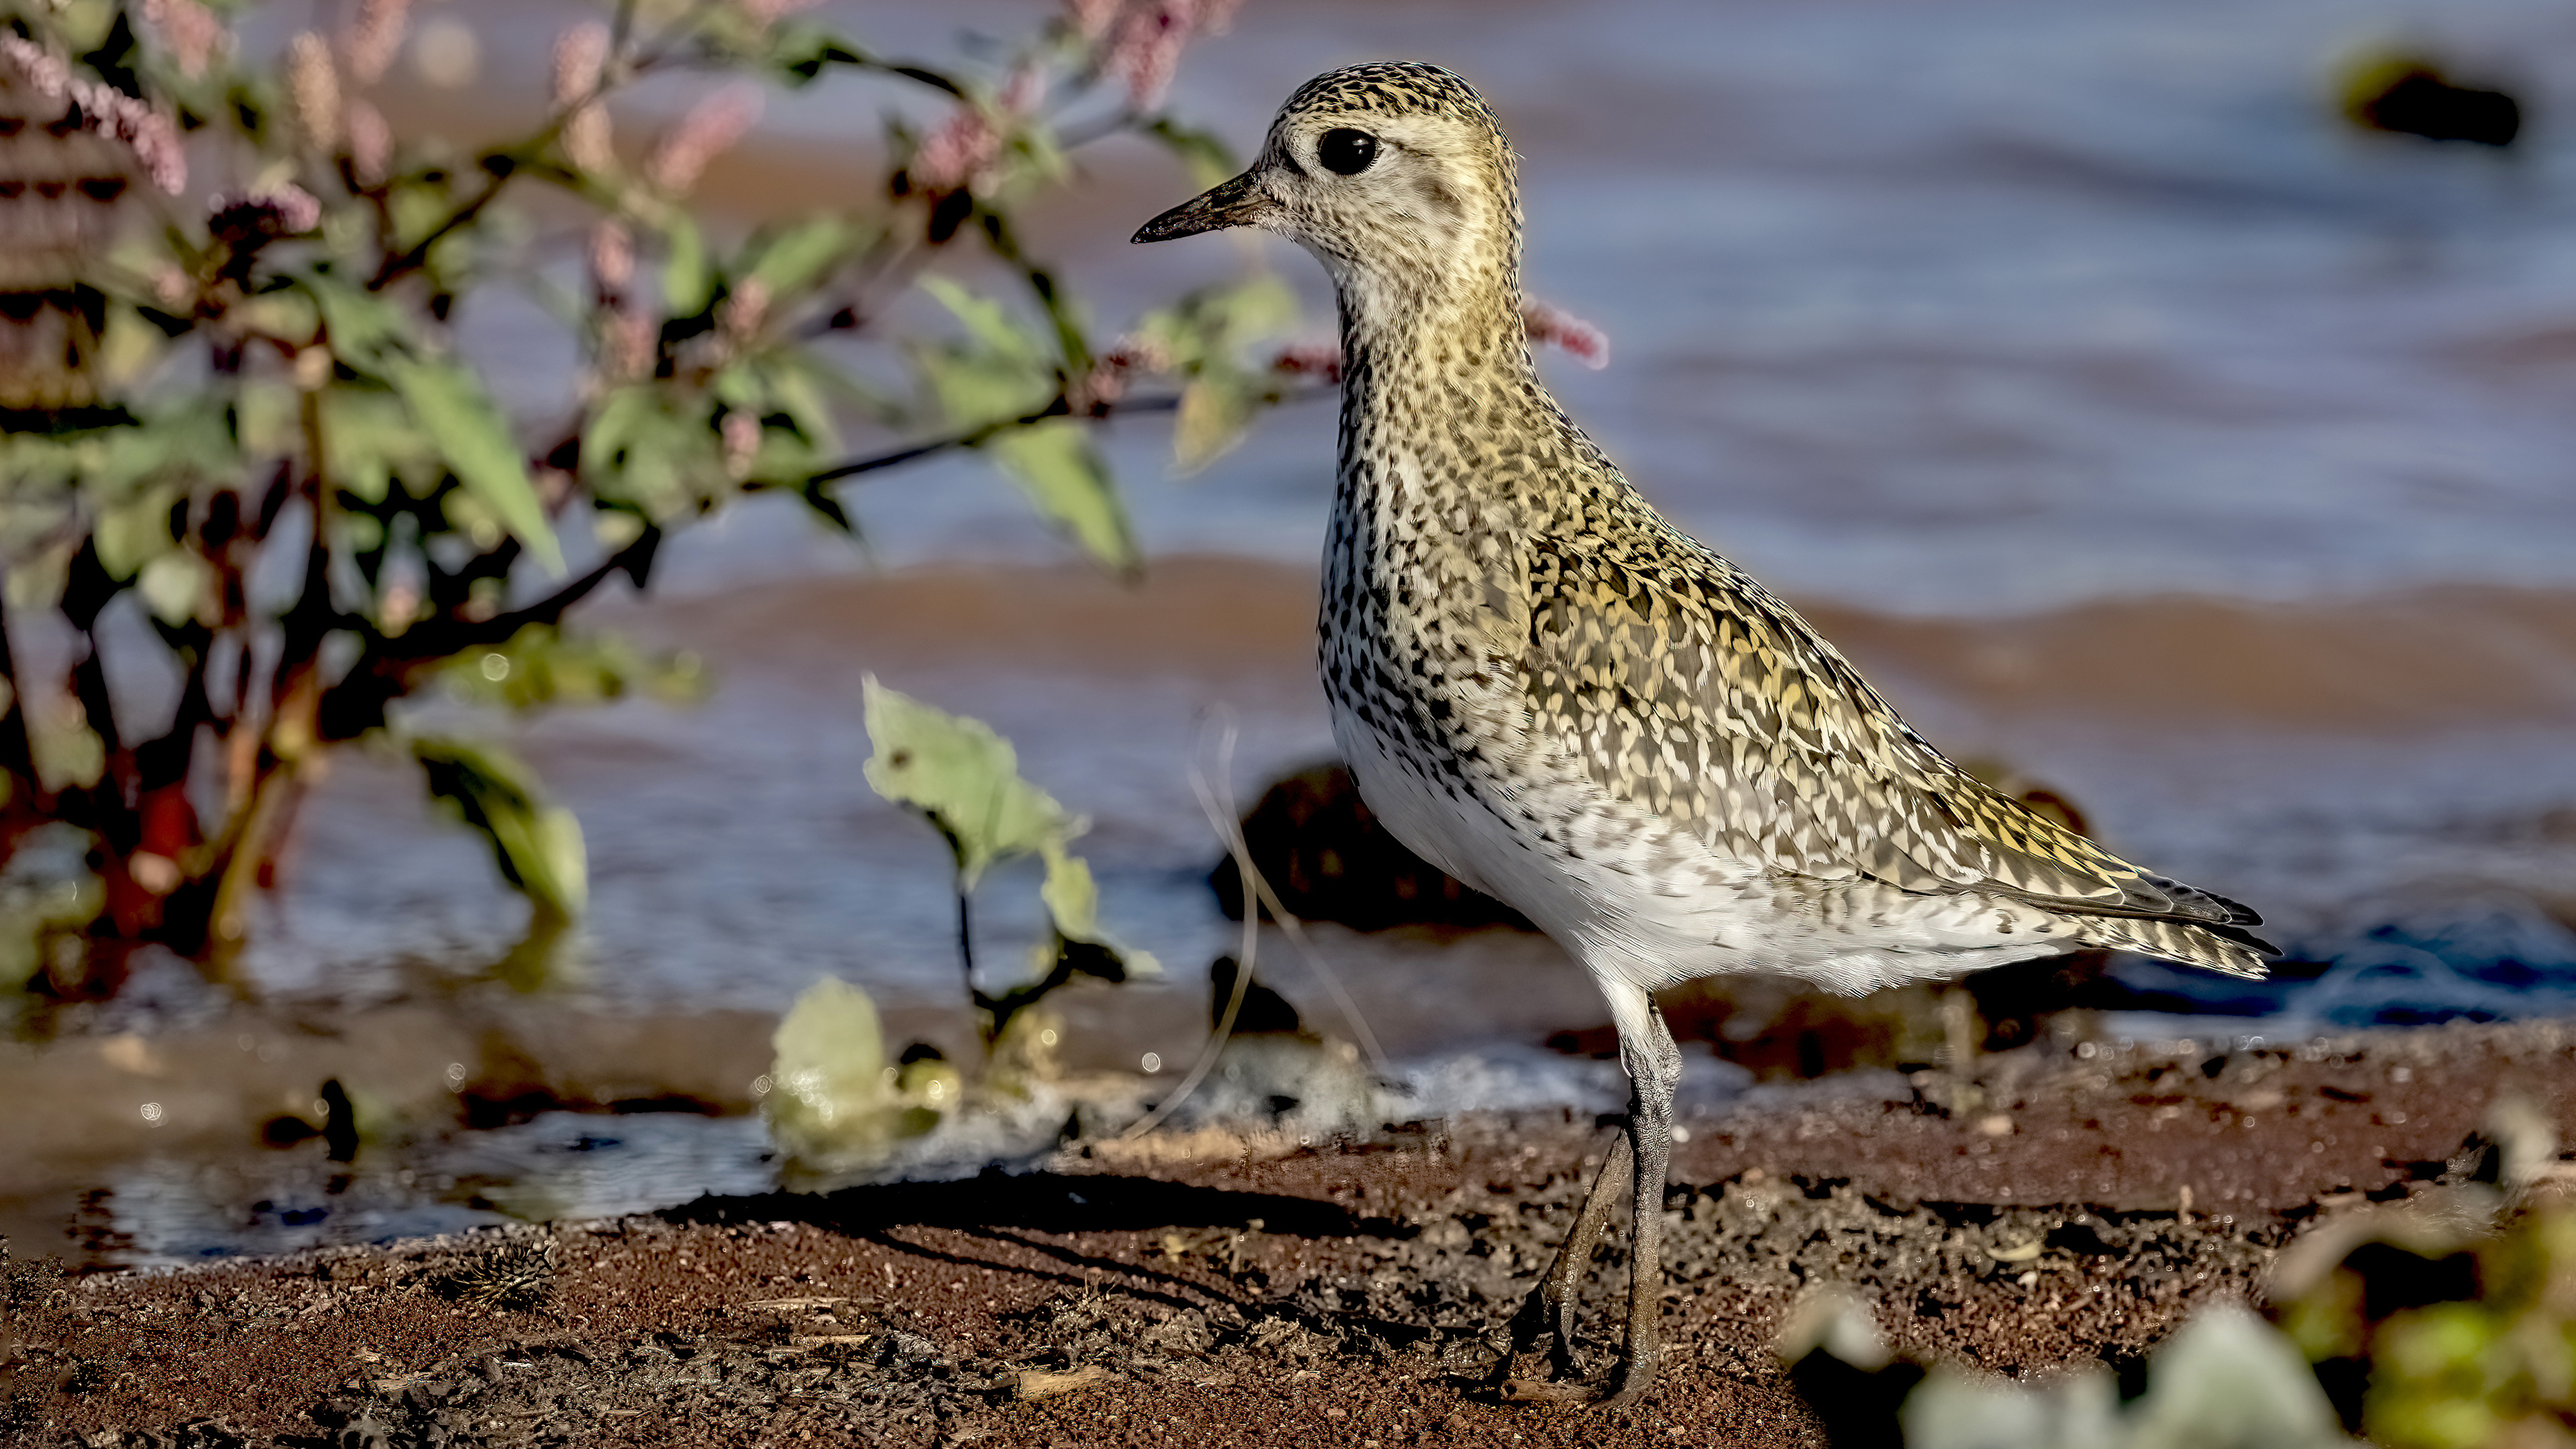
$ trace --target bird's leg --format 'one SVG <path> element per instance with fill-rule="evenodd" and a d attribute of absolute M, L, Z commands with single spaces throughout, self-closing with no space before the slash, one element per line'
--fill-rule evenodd
<path fill-rule="evenodd" d="M 1661 1252 L 1665 1190 L 1670 1158 L 1672 1108 L 1681 1068 L 1681 1056 L 1660 1013 L 1640 991 L 1641 1019 L 1632 1023 L 1625 1012 L 1620 1014 L 1623 1059 L 1633 1083 L 1627 1132 L 1634 1172 L 1633 1223 L 1629 1309 L 1625 1349 L 1615 1390 L 1599 1402 L 1602 1407 L 1632 1405 L 1653 1387 L 1660 1353 L 1663 1274 Z"/>
<path fill-rule="evenodd" d="M 1613 1142 L 1584 1197 L 1576 1222 L 1562 1242 L 1547 1271 L 1511 1322 L 1509 1346 L 1496 1370 L 1512 1398 L 1555 1397 L 1545 1392 L 1547 1386 L 1509 1379 L 1518 1356 L 1530 1349 L 1541 1335 L 1552 1335 L 1551 1367 L 1560 1380 L 1571 1381 L 1581 1374 L 1573 1347 L 1577 1287 L 1605 1225 L 1620 1188 L 1630 1177 L 1631 1142 L 1624 1131 Z"/>

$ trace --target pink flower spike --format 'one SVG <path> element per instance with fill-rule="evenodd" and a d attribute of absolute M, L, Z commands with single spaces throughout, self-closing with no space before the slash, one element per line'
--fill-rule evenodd
<path fill-rule="evenodd" d="M 554 47 L 551 82 L 552 102 L 559 109 L 591 99 L 603 75 L 611 43 L 611 33 L 605 23 L 591 20 L 567 29 L 558 38 Z"/>
<path fill-rule="evenodd" d="M 1594 325 L 1542 302 L 1525 298 L 1521 312 L 1530 342 L 1555 346 L 1567 352 L 1586 367 L 1593 370 L 1605 369 L 1611 356 L 1608 336 Z"/>
<path fill-rule="evenodd" d="M 300 32 L 289 43 L 287 62 L 289 92 L 295 117 L 310 143 L 319 151 L 336 150 L 341 136 L 341 92 L 338 76 L 326 44 L 315 32 Z"/>
<path fill-rule="evenodd" d="M 290 181 L 273 188 L 235 196 L 219 193 L 209 198 L 208 207 L 215 231 L 243 236 L 289 236 L 313 232 L 320 224 L 322 209 L 317 197 Z"/>
<path fill-rule="evenodd" d="M 1004 112 L 1013 116 L 1027 116 L 1035 112 L 1045 99 L 1048 86 L 1048 74 L 1043 66 L 1024 64 L 1014 70 L 999 93 L 997 103 Z"/>
<path fill-rule="evenodd" d="M 589 245 L 589 264 L 598 289 L 603 297 L 613 297 L 623 292 L 633 277 L 635 259 L 631 234 L 623 222 L 609 218 L 596 225 L 591 234 Z"/>
<path fill-rule="evenodd" d="M 738 8 L 757 26 L 764 28 L 787 15 L 802 12 L 819 4 L 821 0 L 737 0 Z"/>
<path fill-rule="evenodd" d="M 1097 43 L 1108 31 L 1119 15 L 1124 0 L 1066 0 L 1066 10 L 1076 32 L 1087 43 Z"/>
<path fill-rule="evenodd" d="M 985 190 L 993 180 L 991 170 L 999 155 L 1002 137 L 980 107 L 962 106 L 925 139 L 907 169 L 914 190 L 938 193 Z"/>
<path fill-rule="evenodd" d="M 1127 12 L 1102 70 L 1125 83 L 1133 110 L 1150 111 L 1160 104 L 1177 69 L 1179 57 L 1193 35 L 1196 10 L 1195 0 L 1154 0 Z"/>
<path fill-rule="evenodd" d="M 67 64 L 21 36 L 0 32 L 0 58 L 16 69 L 28 85 L 47 100 L 71 102 L 73 119 L 84 129 L 126 145 L 153 183 L 174 196 L 185 188 L 187 173 L 186 157 L 176 124 L 146 103 L 107 84 L 73 75 Z"/>
<path fill-rule="evenodd" d="M 737 481 L 750 477 L 757 456 L 762 432 L 762 420 L 751 414 L 732 410 L 725 414 L 720 425 L 720 434 L 726 470 L 729 477 Z"/>
<path fill-rule="evenodd" d="M 698 102 L 665 137 L 646 164 L 647 178 L 656 188 L 672 196 L 684 195 L 695 184 L 709 163 L 740 140 L 758 121 L 762 108 L 762 94 L 756 87 L 743 83 L 718 90 Z"/>
<path fill-rule="evenodd" d="M 173 54 L 183 75 L 190 79 L 201 77 L 226 35 L 225 23 L 198 0 L 145 0 L 144 13 L 146 21 Z"/>
<path fill-rule="evenodd" d="M 399 51 L 404 37 L 410 0 L 362 0 L 355 23 L 344 36 L 343 49 L 352 78 L 361 85 L 371 84 L 382 77 Z"/>
<path fill-rule="evenodd" d="M 726 341 L 737 348 L 753 339 L 766 321 L 771 298 L 767 284 L 754 277 L 747 278 L 735 285 L 718 308 L 719 329 Z"/>
<path fill-rule="evenodd" d="M 356 100 L 349 103 L 346 119 L 352 177 L 362 189 L 372 189 L 382 186 L 389 177 L 394 142 L 389 126 L 380 112 L 367 101 Z"/>
<path fill-rule="evenodd" d="M 0 59 L 6 59 L 32 88 L 47 100 L 60 100 L 69 96 L 72 79 L 66 64 L 24 37 L 0 31 Z"/>

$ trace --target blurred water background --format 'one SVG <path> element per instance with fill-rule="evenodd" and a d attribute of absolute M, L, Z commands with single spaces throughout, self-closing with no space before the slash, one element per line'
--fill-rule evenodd
<path fill-rule="evenodd" d="M 2123 854 L 2258 906 L 2305 969 L 2261 992 L 2129 962 L 2116 968 L 2144 1001 L 2211 1020 L 2139 1014 L 2113 1031 L 2302 1034 L 2344 1025 L 2565 1012 L 2576 996 L 2576 128 L 2576 9 L 2542 0 L 2195 0 L 2191 3 L 1315 3 L 1257 0 L 1183 66 L 1174 102 L 1249 153 L 1279 98 L 1330 65 L 1393 56 L 1446 63 L 1486 90 L 1524 156 L 1531 290 L 1610 334 L 1607 370 L 1543 362 L 1566 404 L 1662 508 L 1811 612 L 1925 733 L 1957 755 L 1996 758 L 2070 796 Z M 708 659 L 716 690 L 694 710 L 641 702 L 480 727 L 514 736 L 590 839 L 593 913 L 547 1009 L 684 1024 L 631 1062 L 639 1079 L 756 1074 L 763 1024 L 820 974 L 861 982 L 908 1032 L 956 1038 L 960 1008 L 945 851 L 862 781 L 861 675 L 989 721 L 1019 745 L 1023 772 L 1095 822 L 1085 844 L 1113 927 L 1173 969 L 1074 1032 L 1079 1063 L 1185 1060 L 1203 1027 L 1204 964 L 1235 941 L 1204 881 L 1218 851 L 1185 774 L 1221 719 L 1241 729 L 1227 775 L 1239 797 L 1331 750 L 1311 667 L 1313 579 L 1332 487 L 1333 415 L 1312 404 L 1282 411 L 1203 476 L 1168 479 L 1159 419 L 1113 424 L 1114 450 L 1155 569 L 1135 590 L 1085 572 L 972 457 L 896 472 L 852 490 L 866 552 L 757 502 L 675 542 L 652 602 L 606 601 L 594 616 Z M 246 1064 L 368 1036 L 351 1014 L 429 1004 L 470 1044 L 474 982 L 514 944 L 522 915 L 477 842 L 425 816 L 407 764 L 347 758 L 317 797 L 245 969 L 258 1018 L 172 961 L 78 1026 L 103 1042 L 194 1032 Z M 103 1151 L 81 1230 L 102 1261 L 152 1261 L 474 1220 L 544 1182 L 549 1209 L 626 1207 L 760 1180 L 757 1126 L 552 1116 L 375 1170 L 369 1189 L 323 1193 L 324 1168 L 245 1158 L 216 1178 L 136 1144 Z M 1510 932 L 1317 934 L 1400 1061 L 1489 1060 L 1488 1099 L 1528 1090 L 1546 1035 L 1603 1018 L 1589 988 L 1542 943 Z M 1166 155 L 1104 149 L 1075 197 L 1040 214 L 1036 240 L 1108 320 L 1258 254 L 1297 286 L 1319 339 L 1332 311 L 1316 267 L 1269 240 L 1129 249 L 1127 232 L 1187 189 Z M 2334 67 L 2361 46 L 2410 44 L 2523 97 L 2528 134 L 2505 153 L 2358 134 L 2334 108 Z M 711 173 L 709 196 L 746 219 L 859 186 L 843 151 L 882 98 L 840 82 L 771 106 L 764 130 Z M 540 96 L 551 36 L 583 10 L 453 0 L 483 38 L 478 88 L 462 97 L 413 82 L 395 101 L 471 132 L 484 98 Z M 888 53 L 1021 25 L 1025 5 L 831 5 L 823 14 Z M 531 411 L 568 396 L 573 361 L 500 306 L 462 319 L 468 342 Z M 125 1142 L 152 1072 L 85 1081 Z M 1321 1027 L 1334 1021 L 1310 977 L 1275 943 L 1265 973 Z M 57 1182 L 0 1204 L 20 1232 L 61 1216 Z M 991 960 L 1039 929 L 994 891 Z M 695 1093 L 742 1106 L 747 1079 Z"/>

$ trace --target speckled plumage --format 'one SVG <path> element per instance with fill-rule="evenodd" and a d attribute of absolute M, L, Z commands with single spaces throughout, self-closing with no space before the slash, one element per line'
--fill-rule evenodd
<path fill-rule="evenodd" d="M 1549 396 L 1532 365 L 1523 324 L 1517 163 L 1493 114 L 1465 82 L 1432 66 L 1359 66 L 1320 76 L 1289 99 L 1252 170 L 1140 231 L 1139 241 L 1226 225 L 1260 225 L 1298 240 L 1334 276 L 1344 347 L 1339 483 L 1325 560 L 1320 662 L 1340 744 L 1373 811 L 1418 854 L 1521 910 L 1568 948 L 1609 999 L 1637 1093 L 1632 1120 L 1642 1258 L 1652 1262 L 1648 1174 L 1659 1199 L 1666 1116 L 1679 1059 L 1646 993 L 1691 977 L 1767 968 L 1850 992 L 2087 946 L 2117 947 L 2238 974 L 2261 975 L 2263 950 L 2244 907 L 2141 870 L 1974 780 L 1924 740 L 1793 609 L 1655 512 Z M 1652 1377 L 1651 1304 L 1632 1304 L 1628 1393 Z M 1370 136 L 1375 157 L 1347 175 L 1327 165 L 1320 138 L 1347 129 Z M 1562 1320 L 1570 1281 L 1560 1260 L 1545 1312 Z M 1595 1233 L 1608 1205 L 1597 1191 L 1584 1220 Z"/>

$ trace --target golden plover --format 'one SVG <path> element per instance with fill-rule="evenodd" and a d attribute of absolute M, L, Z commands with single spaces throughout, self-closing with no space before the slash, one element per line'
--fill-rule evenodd
<path fill-rule="evenodd" d="M 1517 163 L 1497 120 L 1474 89 L 1445 69 L 1376 63 L 1326 73 L 1288 99 L 1250 170 L 1144 225 L 1138 243 L 1245 225 L 1285 234 L 1320 259 L 1337 287 L 1344 353 L 1337 495 L 1324 564 L 1320 655 L 1337 739 L 1370 806 L 1406 846 L 1537 922 L 1589 972 L 1612 1009 L 1632 1090 L 1629 1116 L 1556 1259 L 1518 1318 L 1502 1372 L 1543 1333 L 1560 1380 L 1573 1379 L 1573 1293 L 1621 1185 L 1631 1190 L 1634 1236 L 1625 1353 L 1610 1401 L 1632 1400 L 1652 1383 L 1660 1344 L 1660 1227 L 1679 1054 L 1649 993 L 1694 977 L 1766 969 L 1849 994 L 2084 947 L 2112 947 L 2249 977 L 2264 973 L 2251 910 L 2133 866 L 1977 782 L 1917 734 L 1792 608 L 1657 514 L 1547 393 L 1532 364 L 1524 324 Z M 1553 1397 L 1565 1390 L 1514 1380 L 1519 1393 Z"/>

